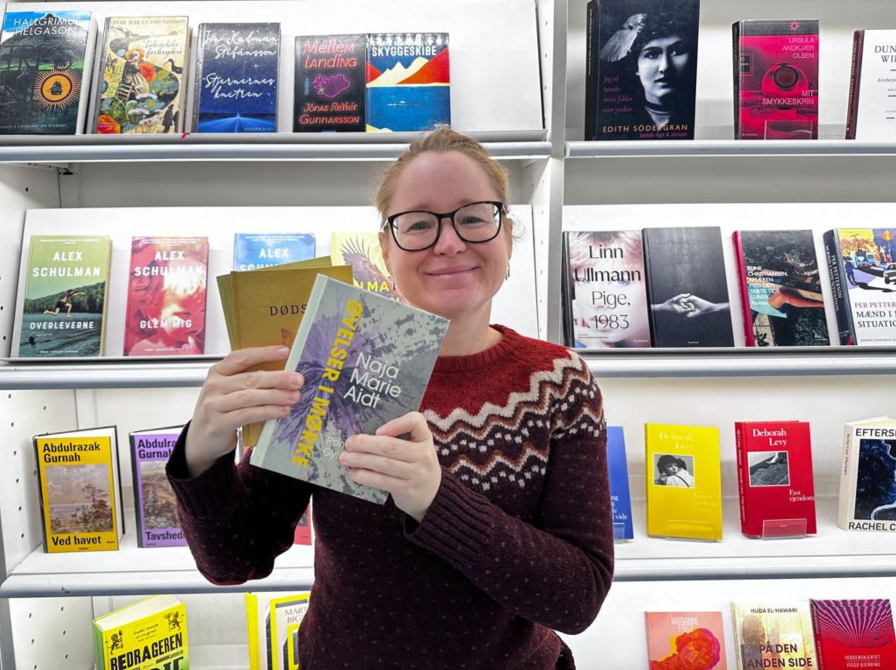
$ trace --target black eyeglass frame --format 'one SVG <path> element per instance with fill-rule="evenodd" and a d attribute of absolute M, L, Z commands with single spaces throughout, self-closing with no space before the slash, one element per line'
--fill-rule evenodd
<path fill-rule="evenodd" d="M 410 252 L 423 251 L 432 247 L 438 242 L 442 229 L 442 222 L 444 218 L 449 218 L 458 237 L 466 243 L 475 244 L 490 242 L 498 236 L 501 230 L 506 210 L 504 204 L 499 201 L 475 201 L 464 205 L 450 212 L 438 213 L 425 210 L 409 210 L 390 215 L 386 219 L 386 223 L 391 231 L 393 239 L 398 247 L 404 251 Z M 410 213 L 420 213 L 431 214 L 437 218 L 437 233 L 433 242 L 423 248 L 408 249 L 402 246 L 398 239 L 394 223 L 397 218 Z M 461 233 L 454 218 L 457 212 L 470 206 L 480 204 L 489 204 L 495 206 L 498 211 L 498 223 L 494 235 L 485 240 L 468 240 Z"/>

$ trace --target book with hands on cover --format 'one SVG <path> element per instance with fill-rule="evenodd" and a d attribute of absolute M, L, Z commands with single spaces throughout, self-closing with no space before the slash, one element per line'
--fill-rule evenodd
<path fill-rule="evenodd" d="M 355 483 L 338 460 L 348 436 L 361 433 L 371 434 L 388 421 L 418 409 L 448 326 L 446 319 L 324 276 L 318 276 L 285 368 L 303 374 L 305 381 L 301 399 L 286 417 L 267 421 L 251 457 L 251 464 L 382 505 L 387 498 L 388 492 Z"/>

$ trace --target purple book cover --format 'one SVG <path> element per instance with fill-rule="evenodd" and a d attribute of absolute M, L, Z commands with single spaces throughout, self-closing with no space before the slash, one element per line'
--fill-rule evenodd
<path fill-rule="evenodd" d="M 181 426 L 130 434 L 138 541 L 139 547 L 157 547 L 185 546 L 186 542 L 176 514 L 176 500 L 165 473 L 165 466 L 181 431 Z"/>

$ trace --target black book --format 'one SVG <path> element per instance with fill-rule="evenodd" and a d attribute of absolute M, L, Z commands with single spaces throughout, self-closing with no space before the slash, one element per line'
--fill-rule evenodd
<path fill-rule="evenodd" d="M 725 347 L 734 345 L 730 308 L 720 229 L 716 227 L 684 227 L 680 228 L 650 228 L 643 231 L 644 248 L 652 338 L 654 347 Z"/>
<path fill-rule="evenodd" d="M 624 140 L 693 139 L 699 21 L 699 0 L 590 0 L 587 7 L 586 98 L 585 140 Z"/>
<path fill-rule="evenodd" d="M 295 86 L 293 124 L 293 132 L 319 132 L 323 131 L 366 132 L 366 119 L 367 36 L 363 34 L 342 35 L 300 36 L 296 38 L 295 53 Z"/>

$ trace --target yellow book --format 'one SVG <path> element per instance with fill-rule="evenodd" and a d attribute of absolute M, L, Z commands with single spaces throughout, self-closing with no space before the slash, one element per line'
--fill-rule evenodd
<path fill-rule="evenodd" d="M 160 595 L 145 599 L 95 619 L 93 624 L 96 670 L 189 670 L 189 659 L 186 611 L 185 604 L 172 595 Z"/>
<path fill-rule="evenodd" d="M 310 592 L 284 594 L 280 593 L 246 593 L 246 605 L 250 662 L 248 670 L 295 670 L 299 669 L 298 656 L 298 631 L 309 605 Z"/>
<path fill-rule="evenodd" d="M 732 617 L 738 670 L 747 670 L 769 668 L 794 668 L 815 669 L 819 667 L 817 660 L 810 607 L 806 601 L 793 601 L 784 603 L 769 602 L 757 603 L 732 602 Z M 861 664 L 853 666 L 830 665 L 831 668 L 851 667 L 860 668 Z"/>
<path fill-rule="evenodd" d="M 719 437 L 718 428 L 656 424 L 645 424 L 646 449 L 647 533 L 652 536 L 691 538 L 707 540 L 722 540 L 721 476 L 720 471 Z"/>
<path fill-rule="evenodd" d="M 49 553 L 118 550 L 123 528 L 120 501 L 119 474 L 116 426 L 33 436 L 37 459 L 44 535 L 44 550 Z"/>
<path fill-rule="evenodd" d="M 355 286 L 404 302 L 388 270 L 382 253 L 378 235 L 374 233 L 350 232 L 333 232 L 331 239 L 331 258 L 334 265 L 347 264 L 352 266 Z"/>

